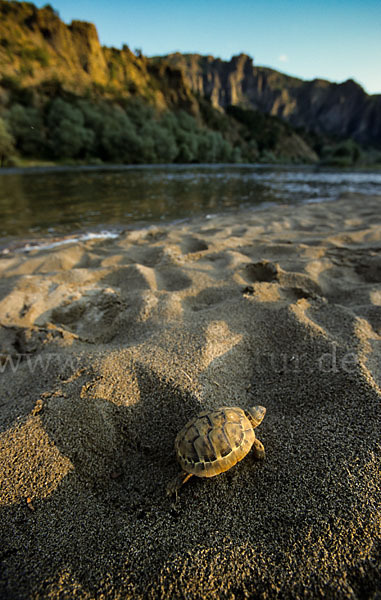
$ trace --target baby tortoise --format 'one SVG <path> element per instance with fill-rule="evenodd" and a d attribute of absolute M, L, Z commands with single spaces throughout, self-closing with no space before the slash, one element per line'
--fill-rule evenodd
<path fill-rule="evenodd" d="M 254 430 L 262 421 L 266 412 L 266 408 L 262 406 L 256 406 L 246 410 L 236 407 L 222 407 L 216 410 L 204 411 L 187 423 L 183 429 L 179 432 L 175 440 L 175 449 L 178 460 L 182 468 L 182 472 L 167 486 L 167 495 L 176 494 L 182 485 L 193 475 L 200 477 L 212 477 L 228 470 L 247 455 L 251 448 L 254 447 L 254 456 L 258 459 L 264 459 L 265 451 L 261 442 L 256 438 Z"/>

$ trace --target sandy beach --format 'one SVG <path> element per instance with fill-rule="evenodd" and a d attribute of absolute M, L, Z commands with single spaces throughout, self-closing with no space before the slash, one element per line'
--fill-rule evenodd
<path fill-rule="evenodd" d="M 0 597 L 9 599 L 196 599 L 379 598 L 381 586 L 380 566 L 381 226 L 381 197 L 346 196 L 332 203 L 272 207 L 125 232 L 115 239 L 95 239 L 27 252 L 12 250 L 0 257 L 0 395 L 1 543 Z M 174 451 L 174 438 L 186 421 L 204 409 L 228 405 L 246 407 L 258 404 L 267 407 L 266 417 L 256 432 L 266 448 L 266 460 L 257 463 L 250 454 L 228 472 L 209 479 L 193 478 L 182 487 L 177 504 L 166 496 L 166 486 L 179 470 Z"/>

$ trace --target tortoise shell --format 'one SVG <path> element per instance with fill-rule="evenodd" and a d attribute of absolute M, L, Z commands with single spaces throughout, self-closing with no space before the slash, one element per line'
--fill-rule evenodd
<path fill-rule="evenodd" d="M 256 439 L 254 427 L 260 423 L 263 418 L 265 410 L 263 407 L 255 407 L 256 413 L 253 418 L 249 410 L 247 414 L 240 407 L 222 407 L 211 411 L 204 411 L 188 422 L 178 434 L 175 441 L 175 448 L 178 460 L 183 470 L 188 473 L 201 477 L 212 477 L 228 470 L 247 455 Z"/>

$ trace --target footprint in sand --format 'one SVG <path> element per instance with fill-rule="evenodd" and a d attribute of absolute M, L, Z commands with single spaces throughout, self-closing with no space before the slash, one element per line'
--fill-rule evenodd
<path fill-rule="evenodd" d="M 121 313 L 122 303 L 118 295 L 111 289 L 109 290 L 94 290 L 85 292 L 81 298 L 72 302 L 66 303 L 52 310 L 51 319 L 54 323 L 68 330 L 77 335 L 82 341 L 86 341 L 91 343 L 100 342 L 108 342 L 114 337 L 118 329 L 119 318 Z"/>
<path fill-rule="evenodd" d="M 245 274 L 248 281 L 253 282 L 268 282 L 279 281 L 279 270 L 279 266 L 267 261 L 260 261 L 262 262 L 252 263 L 245 266 Z"/>
<path fill-rule="evenodd" d="M 321 289 L 318 284 L 305 274 L 291 271 L 287 271 L 281 268 L 278 264 L 264 260 L 259 262 L 249 264 L 244 267 L 244 273 L 246 280 L 250 283 L 271 283 L 278 282 L 284 294 L 292 301 L 302 298 L 311 298 L 323 296 Z"/>
<path fill-rule="evenodd" d="M 233 259 L 231 253 L 224 251 L 219 252 L 212 252 L 205 255 L 202 260 L 206 262 L 211 263 L 216 270 L 224 270 L 228 268 L 231 264 Z"/>
<path fill-rule="evenodd" d="M 201 291 L 199 294 L 185 299 L 185 304 L 191 308 L 191 310 L 196 311 L 207 310 L 215 307 L 215 306 L 231 300 L 235 297 L 239 297 L 240 293 L 239 289 L 236 287 L 211 287 Z"/>
<path fill-rule="evenodd" d="M 127 250 L 126 255 L 132 262 L 140 264 L 149 267 L 155 267 L 161 260 L 163 256 L 163 248 L 155 246 L 153 247 L 149 247 L 134 245 Z"/>
<path fill-rule="evenodd" d="M 175 267 L 163 267 L 159 269 L 158 268 L 155 272 L 158 290 L 164 290 L 172 292 L 179 291 L 187 288 L 192 285 L 192 280 L 181 270 Z"/>
<path fill-rule="evenodd" d="M 377 256 L 370 256 L 360 259 L 355 268 L 356 273 L 367 283 L 381 283 L 381 257 Z"/>
<path fill-rule="evenodd" d="M 191 236 L 185 236 L 180 245 L 182 253 L 185 254 L 194 253 L 204 251 L 208 249 L 206 242 L 198 238 Z"/>

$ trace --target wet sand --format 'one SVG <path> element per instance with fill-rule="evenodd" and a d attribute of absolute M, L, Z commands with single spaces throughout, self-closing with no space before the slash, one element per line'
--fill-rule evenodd
<path fill-rule="evenodd" d="M 334 203 L 276 207 L 127 232 L 115 239 L 92 239 L 24 253 L 12 250 L 0 257 L 0 389 L 1 547 L 0 596 L 6 598 L 172 598 L 376 598 L 380 588 L 380 512 L 381 248 L 380 197 L 347 196 Z M 198 411 L 223 405 L 265 405 L 268 413 L 256 433 L 268 453 L 262 464 L 249 455 L 229 471 L 211 479 L 192 478 L 181 490 L 177 504 L 165 496 L 166 485 L 179 470 L 172 445 L 177 431 Z"/>

